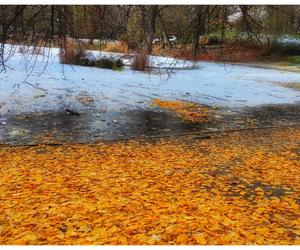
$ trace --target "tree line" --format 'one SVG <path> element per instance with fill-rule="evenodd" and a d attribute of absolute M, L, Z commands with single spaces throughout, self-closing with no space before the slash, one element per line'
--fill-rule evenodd
<path fill-rule="evenodd" d="M 46 5 L 18 5 L 12 6 L 0 6 L 0 29 L 1 49 L 0 54 L 2 64 L 4 60 L 4 44 L 8 43 L 27 44 L 42 44 L 42 46 L 51 46 L 55 44 L 61 47 L 65 45 L 68 37 L 89 39 L 91 43 L 96 39 L 102 40 L 115 39 L 124 41 L 135 48 L 147 50 L 148 54 L 151 54 L 153 37 L 165 38 L 169 35 L 176 35 L 179 39 L 182 46 L 191 45 L 194 54 L 200 53 L 201 49 L 200 40 L 202 36 L 212 33 L 217 34 L 222 42 L 226 40 L 230 31 L 241 34 L 248 39 L 261 39 L 261 35 L 269 35 L 277 37 L 283 34 L 289 34 L 296 35 L 300 34 L 300 6 L 290 6 L 268 5 L 264 6 L 246 5 L 150 5 Z"/>

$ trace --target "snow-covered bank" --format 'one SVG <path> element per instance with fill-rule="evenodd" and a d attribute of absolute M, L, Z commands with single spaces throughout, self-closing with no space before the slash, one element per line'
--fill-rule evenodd
<path fill-rule="evenodd" d="M 6 54 L 11 55 L 21 56 L 24 60 L 29 61 L 29 59 L 33 61 L 36 59 L 37 54 L 39 54 L 39 61 L 44 60 L 53 62 L 54 61 L 58 62 L 59 48 L 35 48 L 31 46 L 9 45 L 5 45 Z M 180 60 L 169 57 L 155 56 L 149 56 L 149 66 L 154 69 L 194 69 L 198 65 L 191 61 L 184 60 Z M 92 60 L 94 59 L 107 58 L 121 59 L 125 66 L 131 66 L 134 58 L 134 54 L 127 54 L 111 52 L 107 52 L 94 50 L 87 50 L 87 57 Z"/>
<path fill-rule="evenodd" d="M 35 111 L 58 110 L 68 107 L 76 109 L 87 109 L 91 108 L 111 110 L 143 108 L 149 107 L 152 98 L 187 100 L 210 105 L 217 105 L 225 107 L 231 107 L 252 106 L 266 104 L 295 103 L 300 101 L 300 92 L 283 86 L 300 81 L 300 74 L 291 72 L 226 64 L 198 62 L 195 69 L 181 69 L 186 65 L 191 65 L 191 62 L 185 61 L 174 62 L 178 69 L 175 74 L 169 75 L 163 72 L 157 73 L 146 73 L 134 71 L 127 67 L 122 72 L 103 69 L 59 64 L 58 57 L 58 49 L 52 48 L 49 58 L 34 55 L 29 62 L 25 60 L 26 54 L 16 53 L 7 61 L 7 71 L 0 74 L 0 110 L 1 114 L 11 111 L 19 113 Z M 156 61 L 156 66 L 163 68 L 171 63 L 174 58 L 152 57 L 151 60 Z M 81 93 L 90 96 L 95 101 L 89 106 L 85 106 L 80 103 L 77 98 Z M 31 66 L 36 65 L 28 77 L 23 63 L 27 62 L 26 66 L 28 71 L 32 70 Z M 116 53 L 102 53 L 107 56 L 116 56 Z"/>

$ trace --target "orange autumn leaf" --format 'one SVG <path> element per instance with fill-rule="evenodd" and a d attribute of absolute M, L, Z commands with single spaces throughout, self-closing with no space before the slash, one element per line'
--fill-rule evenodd
<path fill-rule="evenodd" d="M 176 243 L 179 244 L 187 244 L 189 240 L 186 234 L 181 234 L 177 236 Z"/>
<path fill-rule="evenodd" d="M 203 234 L 197 234 L 199 235 L 194 235 L 193 238 L 196 242 L 197 244 L 201 245 L 205 245 L 207 244 L 207 240 L 205 238 Z"/>

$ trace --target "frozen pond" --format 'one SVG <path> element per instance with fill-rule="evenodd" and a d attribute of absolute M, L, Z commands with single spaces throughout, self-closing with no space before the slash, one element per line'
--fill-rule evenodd
<path fill-rule="evenodd" d="M 0 74 L 0 144 L 19 145 L 45 143 L 90 142 L 101 140 L 109 140 L 146 137 L 156 137 L 194 133 L 213 133 L 219 131 L 260 127 L 277 126 L 298 126 L 300 117 L 300 92 L 287 86 L 296 83 L 300 83 L 300 74 L 275 70 L 226 64 L 200 62 L 196 64 L 186 61 L 174 62 L 172 58 L 150 58 L 156 69 L 149 74 L 131 70 L 128 66 L 122 71 L 117 71 L 87 67 L 64 65 L 59 64 L 57 54 L 59 50 L 53 49 L 48 61 L 41 56 L 33 56 L 30 61 L 25 58 L 26 54 L 15 53 L 8 61 L 6 71 Z M 190 124 L 152 105 L 153 98 L 169 100 L 184 100 L 210 106 L 210 108 L 218 110 L 216 114 L 209 122 Z M 78 111 L 78 115 L 70 115 L 66 110 Z M 173 69 L 171 73 L 165 69 L 170 63 Z M 126 59 L 125 63 L 130 65 L 130 60 Z M 119 57 L 121 54 L 112 54 Z"/>
<path fill-rule="evenodd" d="M 59 64 L 57 54 L 58 50 L 53 48 L 51 57 L 48 61 L 41 56 L 35 56 L 27 63 L 23 54 L 17 53 L 8 60 L 6 72 L 0 73 L 0 115 L 9 112 L 18 113 L 38 111 L 60 110 L 67 107 L 78 110 L 103 109 L 109 111 L 146 108 L 150 106 L 152 98 L 169 99 L 177 99 L 196 102 L 203 104 L 232 108 L 237 107 L 271 104 L 296 103 L 300 101 L 300 92 L 283 86 L 300 82 L 300 74 L 276 70 L 235 65 L 201 62 L 194 64 L 195 68 L 191 69 L 181 62 L 175 64 L 175 74 L 167 74 L 165 70 L 157 70 L 151 74 L 134 71 L 127 67 L 122 71 L 117 71 L 87 67 L 64 65 Z M 163 67 L 169 64 L 173 59 L 160 57 L 152 59 L 159 65 Z M 90 96 L 94 100 L 88 105 L 78 102 L 78 95 Z M 26 62 L 27 71 L 23 68 Z M 189 66 L 192 62 L 186 62 Z M 34 63 L 35 67 L 31 68 Z"/>

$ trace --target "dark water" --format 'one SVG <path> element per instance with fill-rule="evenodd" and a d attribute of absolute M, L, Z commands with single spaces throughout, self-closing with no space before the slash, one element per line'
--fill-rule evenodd
<path fill-rule="evenodd" d="M 57 112 L 33 113 L 18 115 L 12 114 L 0 117 L 0 144 L 19 145 L 26 145 L 44 143 L 50 143 L 57 144 L 71 142 L 88 142 L 149 137 L 156 137 L 174 135 L 179 135 L 187 133 L 208 133 L 227 130 L 259 127 L 268 126 L 277 126 L 300 125 L 300 105 L 272 105 L 252 108 L 236 109 L 220 109 L 215 112 L 208 122 L 200 123 L 188 123 L 170 113 L 157 109 L 143 109 L 127 111 L 109 112 L 96 114 L 92 112 L 88 113 L 86 111 L 78 116 L 69 114 L 63 110 Z"/>

